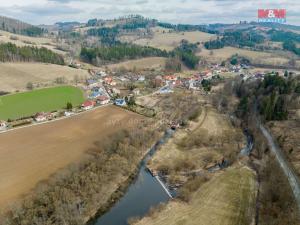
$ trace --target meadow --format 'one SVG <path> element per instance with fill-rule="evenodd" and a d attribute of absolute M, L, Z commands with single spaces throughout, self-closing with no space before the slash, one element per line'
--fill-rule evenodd
<path fill-rule="evenodd" d="M 38 112 L 49 112 L 60 109 L 65 108 L 68 102 L 72 103 L 73 106 L 77 106 L 81 104 L 84 100 L 84 96 L 82 91 L 76 87 L 68 86 L 59 86 L 59 87 L 40 89 L 27 92 L 8 95 L 0 97 L 0 119 L 4 120 L 11 119 L 16 119 L 24 117 L 30 116 Z"/>

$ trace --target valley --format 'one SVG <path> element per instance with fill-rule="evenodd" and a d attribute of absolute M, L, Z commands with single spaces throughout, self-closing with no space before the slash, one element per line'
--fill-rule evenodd
<path fill-rule="evenodd" d="M 285 24 L 250 22 L 195 24 L 172 23 L 132 14 L 115 18 L 94 18 L 79 22 L 75 20 L 43 25 L 33 25 L 14 19 L 0 16 L 0 224 L 7 225 L 156 225 L 221 225 L 255 224 L 259 225 L 300 224 L 300 214 L 297 182 L 300 175 L 299 138 L 300 104 L 300 71 L 299 26 Z M 59 3 L 63 6 L 74 5 L 72 0 Z M 292 171 L 292 177 L 285 171 Z"/>

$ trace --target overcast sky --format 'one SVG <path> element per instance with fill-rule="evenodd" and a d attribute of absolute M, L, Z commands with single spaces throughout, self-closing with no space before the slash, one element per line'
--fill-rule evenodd
<path fill-rule="evenodd" d="M 138 14 L 163 21 L 175 23 L 189 23 L 193 24 L 212 23 L 220 22 L 221 23 L 230 23 L 239 22 L 240 20 L 257 21 L 257 8 L 285 8 L 287 11 L 287 23 L 291 24 L 300 25 L 300 0 L 9 0 L 0 0 L 0 15 L 16 18 L 32 24 L 52 24 L 59 21 L 74 21 L 85 22 L 91 18 L 97 18 L 106 19 L 113 18 L 130 14 Z"/>

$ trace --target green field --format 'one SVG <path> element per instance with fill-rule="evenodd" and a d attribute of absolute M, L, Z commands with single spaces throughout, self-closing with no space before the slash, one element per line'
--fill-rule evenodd
<path fill-rule="evenodd" d="M 68 86 L 59 86 L 61 87 L 48 88 L 36 90 L 28 92 L 21 93 L 9 95 L 4 96 L 0 97 L 0 119 L 6 120 L 9 119 L 15 119 L 19 118 L 33 115 L 38 112 L 50 112 L 56 110 L 61 109 L 66 107 L 67 102 L 72 102 L 73 106 L 77 106 L 81 104 L 84 100 L 84 96 L 82 91 L 76 87 Z"/>

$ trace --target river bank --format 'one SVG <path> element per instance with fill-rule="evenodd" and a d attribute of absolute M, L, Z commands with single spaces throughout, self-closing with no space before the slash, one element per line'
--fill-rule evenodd
<path fill-rule="evenodd" d="M 90 225 L 97 224 L 95 225 L 123 224 L 127 224 L 127 220 L 133 217 L 140 216 L 147 213 L 150 208 L 162 202 L 169 200 L 170 198 L 165 191 L 162 186 L 163 184 L 159 183 L 149 172 L 146 167 L 147 163 L 155 153 L 158 147 L 162 145 L 170 138 L 171 138 L 174 132 L 171 129 L 166 131 L 164 135 L 153 145 L 145 155 L 139 164 L 138 168 L 135 171 L 126 182 L 123 183 L 117 191 L 117 198 L 114 198 L 109 201 L 107 206 L 99 210 L 93 218 L 86 224 Z"/>

